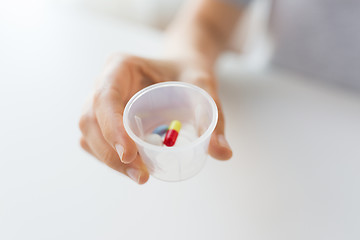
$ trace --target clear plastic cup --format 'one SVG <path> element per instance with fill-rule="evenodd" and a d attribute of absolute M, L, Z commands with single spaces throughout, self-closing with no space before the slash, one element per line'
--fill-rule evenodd
<path fill-rule="evenodd" d="M 215 102 L 207 92 L 197 86 L 187 83 L 171 81 L 155 84 L 143 89 L 138 92 L 130 99 L 125 108 L 123 116 L 123 120 L 124 126 L 128 134 L 136 144 L 139 152 L 151 175 L 161 180 L 168 181 L 180 181 L 191 177 L 198 173 L 203 167 L 208 155 L 208 147 L 211 135 L 217 123 L 218 117 L 218 112 Z M 152 132 L 157 126 L 164 124 L 168 124 L 173 120 L 178 120 L 183 124 L 189 124 L 193 125 L 197 132 L 198 137 L 194 141 L 187 145 L 170 147 L 158 146 L 148 143 L 143 140 L 145 135 Z"/>

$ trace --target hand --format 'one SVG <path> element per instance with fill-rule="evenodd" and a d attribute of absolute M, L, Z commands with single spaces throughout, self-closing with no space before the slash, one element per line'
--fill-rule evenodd
<path fill-rule="evenodd" d="M 212 72 L 199 66 L 189 66 L 189 63 L 169 60 L 152 60 L 133 56 L 115 55 L 109 59 L 102 74 L 99 78 L 96 85 L 95 92 L 86 105 L 85 110 L 80 119 L 79 125 L 82 135 L 80 142 L 82 148 L 112 168 L 128 176 L 136 182 L 142 184 L 148 180 L 149 174 L 138 152 L 135 144 L 128 135 L 124 129 L 122 116 L 125 105 L 132 96 L 141 89 L 155 83 L 174 80 L 177 81 L 185 81 L 199 86 L 206 90 L 213 98 L 218 106 L 219 114 L 219 119 L 214 132 L 211 137 L 209 148 L 210 155 L 217 159 L 222 160 L 228 159 L 232 156 L 232 152 L 224 136 L 224 119 L 217 93 L 216 81 Z"/>

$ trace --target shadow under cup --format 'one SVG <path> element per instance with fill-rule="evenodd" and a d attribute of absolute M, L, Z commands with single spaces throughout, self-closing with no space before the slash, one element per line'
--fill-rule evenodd
<path fill-rule="evenodd" d="M 208 147 L 211 135 L 216 125 L 218 117 L 218 113 L 216 105 L 214 101 L 208 93 L 202 89 L 192 84 L 180 82 L 164 82 L 149 86 L 136 93 L 129 101 L 125 108 L 123 117 L 125 130 L 136 144 L 139 152 L 151 175 L 159 179 L 167 181 L 180 181 L 191 177 L 198 173 L 202 168 L 208 156 Z M 172 120 L 179 120 L 183 125 L 190 124 L 195 128 L 198 138 L 186 145 L 172 147 L 158 146 L 148 143 L 143 140 L 145 135 L 151 133 L 157 126 L 165 124 L 169 125 Z"/>

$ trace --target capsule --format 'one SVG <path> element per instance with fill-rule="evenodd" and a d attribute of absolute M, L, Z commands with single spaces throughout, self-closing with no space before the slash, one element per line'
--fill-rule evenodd
<path fill-rule="evenodd" d="M 172 121 L 167 132 L 166 133 L 164 140 L 164 142 L 163 142 L 166 146 L 170 147 L 174 145 L 178 136 L 178 134 L 181 128 L 181 124 L 180 121 L 176 120 Z"/>
<path fill-rule="evenodd" d="M 168 131 L 169 127 L 166 125 L 161 125 L 157 127 L 153 130 L 152 134 L 153 133 L 156 134 L 160 136 L 162 136 Z"/>

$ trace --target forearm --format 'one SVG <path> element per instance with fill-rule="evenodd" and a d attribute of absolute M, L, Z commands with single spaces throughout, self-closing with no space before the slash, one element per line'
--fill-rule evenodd
<path fill-rule="evenodd" d="M 243 10 L 217 0 L 199 0 L 197 1 L 189 1 L 187 5 L 183 8 L 170 26 L 167 31 L 165 52 L 168 57 L 174 58 L 188 62 L 208 68 L 212 68 L 221 52 L 225 49 L 233 31 L 238 21 L 242 14 Z"/>

